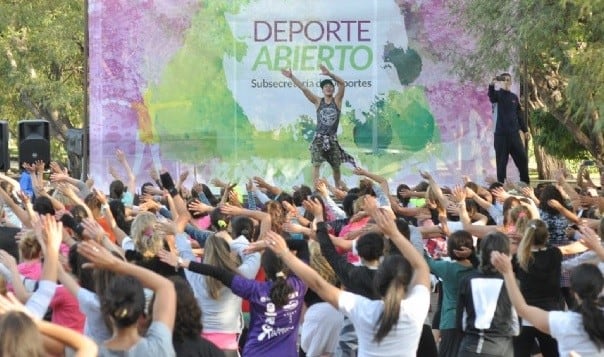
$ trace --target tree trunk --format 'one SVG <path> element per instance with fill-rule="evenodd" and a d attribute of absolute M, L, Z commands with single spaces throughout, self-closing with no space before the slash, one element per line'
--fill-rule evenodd
<path fill-rule="evenodd" d="M 537 164 L 538 178 L 540 180 L 552 180 L 557 170 L 561 169 L 565 168 L 564 161 L 556 158 L 546 153 L 544 149 L 540 145 L 533 144 L 534 152 L 535 159 Z"/>

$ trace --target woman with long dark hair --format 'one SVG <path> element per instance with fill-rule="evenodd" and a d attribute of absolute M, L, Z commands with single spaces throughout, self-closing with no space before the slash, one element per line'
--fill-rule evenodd
<path fill-rule="evenodd" d="M 176 306 L 176 296 L 174 286 L 169 280 L 147 269 L 126 262 L 116 257 L 98 243 L 91 241 L 86 241 L 78 244 L 78 252 L 90 261 L 89 267 L 111 270 L 120 274 L 112 279 L 107 290 L 104 295 L 100 296 L 101 310 L 110 318 L 113 329 L 113 336 L 99 345 L 99 356 L 148 355 L 174 356 L 175 352 L 172 344 L 172 332 L 175 320 Z M 145 299 L 143 286 L 154 292 L 155 300 L 152 313 L 153 320 L 143 337 L 138 333 L 138 323 L 145 311 Z"/>
<path fill-rule="evenodd" d="M 231 289 L 232 293 L 250 301 L 251 313 L 248 337 L 242 353 L 247 356 L 267 356 L 298 357 L 297 343 L 298 329 L 306 286 L 296 275 L 291 274 L 282 261 L 272 251 L 265 251 L 261 260 L 261 265 L 265 272 L 267 280 L 262 282 L 247 278 L 226 268 L 187 260 L 179 259 L 174 255 L 164 252 L 160 255 L 164 262 L 185 268 L 192 272 L 204 275 L 219 280 L 221 284 Z M 290 248 L 307 262 L 309 257 L 307 243 L 302 240 L 289 240 Z"/>
<path fill-rule="evenodd" d="M 358 337 L 358 356 L 374 355 L 387 356 L 415 356 L 423 326 L 429 307 L 429 289 L 430 285 L 429 268 L 421 255 L 415 250 L 411 244 L 398 230 L 391 216 L 379 210 L 373 213 L 374 218 L 381 229 L 397 246 L 404 256 L 390 255 L 384 259 L 375 276 L 375 288 L 382 299 L 374 300 L 341 290 L 327 282 L 314 270 L 295 257 L 287 248 L 286 242 L 277 234 L 269 232 L 267 240 L 270 248 L 286 265 L 323 299 L 349 317 L 353 324 Z"/>

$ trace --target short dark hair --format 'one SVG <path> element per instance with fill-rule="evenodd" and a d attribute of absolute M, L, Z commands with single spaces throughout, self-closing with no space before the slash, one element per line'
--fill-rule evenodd
<path fill-rule="evenodd" d="M 320 82 L 320 86 L 322 89 L 325 85 L 329 84 L 333 86 L 335 86 L 333 81 L 330 79 L 325 79 Z"/>
<path fill-rule="evenodd" d="M 365 260 L 369 261 L 373 261 L 379 259 L 383 255 L 384 249 L 384 239 L 382 234 L 378 233 L 366 233 L 359 238 L 356 245 L 356 248 L 359 256 Z"/>

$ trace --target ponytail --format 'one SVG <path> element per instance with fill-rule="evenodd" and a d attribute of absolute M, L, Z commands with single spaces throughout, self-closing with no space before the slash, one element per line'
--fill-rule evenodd
<path fill-rule="evenodd" d="M 289 271 L 285 265 L 275 253 L 269 250 L 266 250 L 262 255 L 261 262 L 262 268 L 263 268 L 268 279 L 272 280 L 272 285 L 269 294 L 272 302 L 276 308 L 280 308 L 288 303 L 290 294 L 294 292 L 293 287 L 287 282 L 286 278 Z"/>
<path fill-rule="evenodd" d="M 546 225 L 543 221 L 535 219 L 528 221 L 523 237 L 520 242 L 516 255 L 519 265 L 523 270 L 528 271 L 530 263 L 534 260 L 532 253 L 533 246 L 545 244 L 550 236 Z"/>
<path fill-rule="evenodd" d="M 582 317 L 584 328 L 590 339 L 600 351 L 604 346 L 604 297 L 598 297 L 604 286 L 604 278 L 598 267 L 592 264 L 582 264 L 571 271 L 571 289 L 576 292 L 582 302 L 578 310 Z"/>
<path fill-rule="evenodd" d="M 399 318 L 401 302 L 405 296 L 406 289 L 406 285 L 404 284 L 403 277 L 397 275 L 391 282 L 383 299 L 384 305 L 384 309 L 378 320 L 378 328 L 375 334 L 374 339 L 375 342 L 380 343 L 383 338 L 387 336 L 392 328 L 397 322 Z"/>
<path fill-rule="evenodd" d="M 280 308 L 288 303 L 290 294 L 294 292 L 294 290 L 287 282 L 285 272 L 281 271 L 276 273 L 275 279 L 273 281 L 269 295 L 273 304 L 274 304 L 276 308 Z"/>
<path fill-rule="evenodd" d="M 399 319 L 401 302 L 404 298 L 413 274 L 413 270 L 410 264 L 403 256 L 397 255 L 390 255 L 385 258 L 379 268 L 374 278 L 374 285 L 376 290 L 382 298 L 384 303 L 384 309 L 377 321 L 377 330 L 374 336 L 374 341 L 379 343 L 388 335 Z"/>

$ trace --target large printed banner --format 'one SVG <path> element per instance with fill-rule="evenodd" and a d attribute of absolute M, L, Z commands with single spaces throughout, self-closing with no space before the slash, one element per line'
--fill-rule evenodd
<path fill-rule="evenodd" d="M 89 57 L 90 169 L 100 187 L 106 187 L 110 179 L 107 167 L 116 165 L 114 153 L 117 147 L 125 152 L 140 182 L 148 181 L 148 169 L 164 167 L 175 173 L 185 169 L 195 173 L 198 181 L 209 181 L 212 177 L 241 182 L 256 174 L 285 187 L 310 181 L 311 169 L 308 147 L 313 138 L 316 118 L 315 108 L 280 70 L 287 67 L 315 94 L 321 96 L 319 65 L 323 64 L 347 81 L 339 131 L 340 145 L 355 157 L 361 166 L 389 178 L 393 185 L 400 183 L 416 184 L 420 179 L 418 169 L 430 170 L 444 183 L 458 182 L 461 175 L 477 177 L 493 171 L 492 126 L 491 111 L 485 84 L 464 83 L 452 73 L 446 54 L 472 50 L 472 42 L 452 20 L 444 0 L 204 0 L 89 0 Z M 344 180 L 353 185 L 358 181 L 350 169 L 343 168 Z M 330 176 L 332 171 L 325 163 L 322 174 Z"/>

